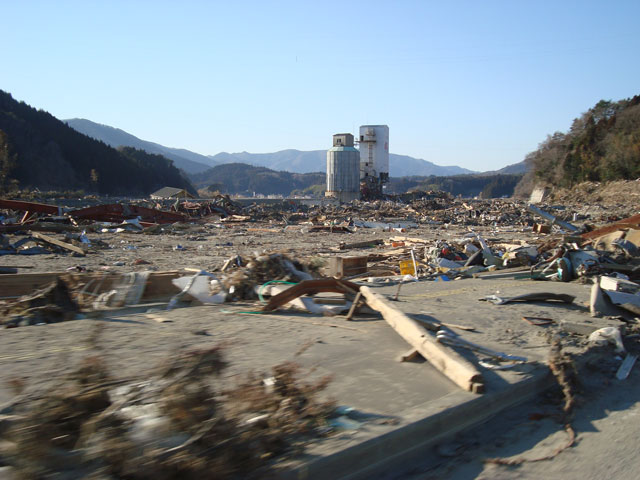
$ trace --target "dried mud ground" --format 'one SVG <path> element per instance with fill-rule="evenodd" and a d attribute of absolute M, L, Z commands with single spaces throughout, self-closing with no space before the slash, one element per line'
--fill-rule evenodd
<path fill-rule="evenodd" d="M 223 342 L 227 344 L 230 366 L 227 377 L 233 378 L 236 373 L 258 368 L 266 370 L 284 360 L 295 360 L 294 355 L 303 345 L 329 334 L 340 345 L 347 346 L 357 336 L 359 327 L 345 324 L 344 320 L 318 317 L 309 320 L 291 315 L 281 315 L 276 320 L 242 314 L 242 328 L 232 323 L 237 314 L 224 312 L 257 310 L 260 304 L 250 302 L 178 309 L 170 314 L 171 323 L 161 324 L 149 316 L 150 312 L 162 313 L 166 305 L 157 304 L 112 314 L 89 315 L 85 320 L 0 330 L 0 404 L 14 395 L 7 381 L 18 378 L 30 388 L 45 389 L 51 386 L 61 375 L 74 369 L 83 357 L 97 353 L 105 357 L 111 369 L 120 377 L 139 376 L 156 367 L 168 357 L 190 346 Z M 196 225 L 172 234 L 147 235 L 136 233 L 121 233 L 87 234 L 92 241 L 101 240 L 107 247 L 93 249 L 84 257 L 61 254 L 46 254 L 29 256 L 15 255 L 2 257 L 2 263 L 20 267 L 33 267 L 19 272 L 62 272 L 69 268 L 80 266 L 89 270 L 121 273 L 146 270 L 168 271 L 193 268 L 216 272 L 229 257 L 236 255 L 252 255 L 258 252 L 286 252 L 292 259 L 341 255 L 362 255 L 390 248 L 384 247 L 337 252 L 331 249 L 341 242 L 352 243 L 401 235 L 434 239 L 455 238 L 468 230 L 464 229 L 420 228 L 401 233 L 361 228 L 354 234 L 336 233 L 303 233 L 298 229 L 279 232 L 248 232 L 248 228 L 273 229 L 268 225 L 245 224 L 222 229 Z M 270 358 L 259 358 L 258 345 L 266 345 Z M 407 346 L 399 336 L 397 350 L 389 353 L 390 358 Z M 523 235 L 514 231 L 506 235 Z M 149 263 L 140 266 L 139 259 Z M 274 328 L 284 322 L 286 327 Z"/>

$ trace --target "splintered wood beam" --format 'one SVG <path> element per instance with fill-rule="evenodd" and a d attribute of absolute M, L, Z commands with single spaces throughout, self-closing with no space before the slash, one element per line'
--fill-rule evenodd
<path fill-rule="evenodd" d="M 36 232 L 32 232 L 31 236 L 36 239 L 49 244 L 54 245 L 72 252 L 77 254 L 81 256 L 85 256 L 86 252 L 81 248 L 71 244 L 64 242 L 58 240 L 52 237 Z"/>
<path fill-rule="evenodd" d="M 398 334 L 402 337 L 433 366 L 464 390 L 477 393 L 483 393 L 484 379 L 476 367 L 456 352 L 438 342 L 436 338 L 417 322 L 410 318 L 401 311 L 392 306 L 379 295 L 373 292 L 369 287 L 361 286 L 360 291 L 365 298 L 368 305 L 382 314 L 385 321 L 395 329 Z"/>
<path fill-rule="evenodd" d="M 299 283 L 272 297 L 267 304 L 263 307 L 263 311 L 272 311 L 301 296 L 306 295 L 313 295 L 317 293 L 325 293 L 329 292 L 338 293 L 349 293 L 356 294 L 360 287 L 356 284 L 343 280 L 338 280 L 334 278 L 327 278 L 323 279 L 306 280 Z"/>

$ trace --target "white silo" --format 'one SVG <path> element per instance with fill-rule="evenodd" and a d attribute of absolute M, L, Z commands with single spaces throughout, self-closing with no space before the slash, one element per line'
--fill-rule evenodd
<path fill-rule="evenodd" d="M 324 196 L 335 198 L 342 202 L 347 202 L 360 198 L 360 152 L 354 146 L 354 138 L 352 134 L 346 133 L 333 135 L 333 147 L 327 151 L 327 171 L 326 175 L 327 183 L 327 189 Z"/>
<path fill-rule="evenodd" d="M 361 164 L 361 180 L 380 184 L 388 182 L 389 172 L 389 127 L 386 125 L 362 125 L 359 130 L 360 137 L 359 140 Z"/>

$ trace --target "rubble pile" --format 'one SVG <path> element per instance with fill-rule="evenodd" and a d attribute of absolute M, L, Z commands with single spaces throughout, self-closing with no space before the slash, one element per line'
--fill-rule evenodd
<path fill-rule="evenodd" d="M 223 266 L 221 284 L 232 299 L 254 300 L 258 298 L 257 287 L 271 281 L 291 282 L 295 283 L 313 278 L 312 273 L 318 274 L 318 265 L 311 263 L 303 263 L 298 260 L 292 259 L 280 253 L 255 255 L 245 258 L 238 256 L 229 259 Z"/>

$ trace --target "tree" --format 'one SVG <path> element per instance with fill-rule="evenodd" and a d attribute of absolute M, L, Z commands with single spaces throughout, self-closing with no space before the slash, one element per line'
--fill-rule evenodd
<path fill-rule="evenodd" d="M 94 189 L 97 189 L 99 179 L 99 175 L 96 169 L 94 167 L 90 172 L 90 180 L 92 185 Z"/>
<path fill-rule="evenodd" d="M 10 147 L 7 134 L 0 129 L 0 193 L 6 192 L 10 189 L 9 185 L 16 183 L 11 181 L 11 174 L 17 165 L 16 156 L 11 154 Z"/>
<path fill-rule="evenodd" d="M 574 121 L 568 133 L 556 132 L 539 145 L 538 149 L 528 155 L 526 160 L 533 166 L 532 171 L 526 175 L 516 190 L 518 194 L 522 195 L 533 189 L 534 185 L 539 182 L 550 185 L 569 187 L 584 181 L 608 181 L 622 179 L 636 179 L 640 174 L 640 95 L 629 99 L 624 99 L 617 102 L 603 99 Z"/>

